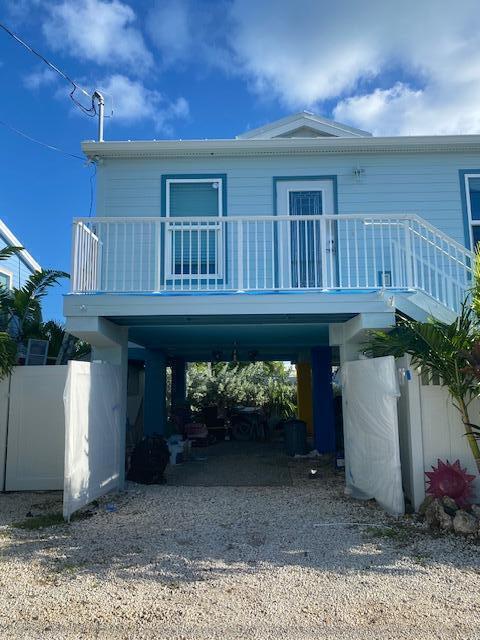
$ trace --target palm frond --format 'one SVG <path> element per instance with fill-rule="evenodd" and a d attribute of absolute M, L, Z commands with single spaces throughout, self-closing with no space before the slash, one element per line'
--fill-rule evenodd
<path fill-rule="evenodd" d="M 473 265 L 473 285 L 471 289 L 471 293 L 472 307 L 474 311 L 478 318 L 480 318 L 480 250 L 477 244 L 475 251 L 475 255 Z"/>
<path fill-rule="evenodd" d="M 7 259 L 15 255 L 18 255 L 25 248 L 14 246 L 9 245 L 0 249 L 0 261 L 6 260 Z"/>
<path fill-rule="evenodd" d="M 408 318 L 399 318 L 396 327 L 388 333 L 377 331 L 371 333 L 369 342 L 366 346 L 366 353 L 373 357 L 392 355 L 397 358 L 408 353 L 411 357 L 413 366 L 418 367 L 429 376 L 435 374 L 439 376 L 442 384 L 448 388 L 453 398 L 468 398 L 479 393 L 478 381 L 464 370 L 468 362 L 467 357 L 480 339 L 478 324 L 471 308 L 465 304 L 458 318 L 453 322 L 448 324 L 432 318 L 426 322 L 415 321 Z"/>
<path fill-rule="evenodd" d="M 20 290 L 29 298 L 38 300 L 46 295 L 48 288 L 58 283 L 61 279 L 70 277 L 68 273 L 62 271 L 46 269 L 36 272 L 30 276 L 24 285 Z"/>
<path fill-rule="evenodd" d="M 6 377 L 11 371 L 16 362 L 17 350 L 17 346 L 7 333 L 3 332 L 0 332 L 0 380 Z"/>

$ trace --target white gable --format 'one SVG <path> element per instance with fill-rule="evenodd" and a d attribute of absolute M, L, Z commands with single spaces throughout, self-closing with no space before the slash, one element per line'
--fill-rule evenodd
<path fill-rule="evenodd" d="M 321 117 L 309 112 L 304 111 L 290 116 L 258 128 L 246 132 L 237 136 L 238 139 L 257 139 L 261 140 L 279 138 L 312 138 L 335 137 L 370 137 L 370 133 Z"/>

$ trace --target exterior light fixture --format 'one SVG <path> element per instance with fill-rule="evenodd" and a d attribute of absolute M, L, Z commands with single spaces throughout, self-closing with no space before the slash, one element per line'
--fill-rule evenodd
<path fill-rule="evenodd" d="M 357 165 L 353 170 L 353 174 L 354 178 L 356 181 L 360 181 L 360 180 L 365 173 L 365 169 L 361 167 L 357 164 Z"/>

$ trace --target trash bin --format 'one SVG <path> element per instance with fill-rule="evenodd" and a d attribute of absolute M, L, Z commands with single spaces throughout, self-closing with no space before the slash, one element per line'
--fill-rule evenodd
<path fill-rule="evenodd" d="M 289 419 L 284 422 L 284 432 L 286 453 L 290 456 L 301 455 L 305 455 L 307 452 L 307 429 L 306 424 L 304 421 L 296 419 Z"/>

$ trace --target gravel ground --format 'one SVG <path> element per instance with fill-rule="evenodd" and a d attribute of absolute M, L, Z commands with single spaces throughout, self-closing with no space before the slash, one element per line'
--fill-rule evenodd
<path fill-rule="evenodd" d="M 89 518 L 32 532 L 10 527 L 11 522 L 24 519 L 30 509 L 34 514 L 53 512 L 60 508 L 60 494 L 9 494 L 0 496 L 0 638 L 98 638 L 231 640 L 249 638 L 270 639 L 357 638 L 480 639 L 480 577 L 478 540 L 459 539 L 449 534 L 435 537 L 408 517 L 396 523 L 371 503 L 363 504 L 343 498 L 343 478 L 323 472 L 320 479 L 306 480 L 307 462 L 292 462 L 293 486 L 275 487 L 198 487 L 131 485 L 127 493 L 107 499 L 118 507 L 113 513 L 105 509 L 107 500 L 102 500 Z"/>

